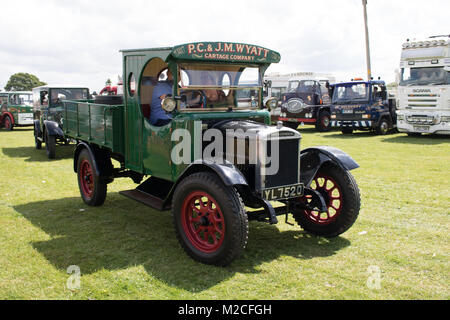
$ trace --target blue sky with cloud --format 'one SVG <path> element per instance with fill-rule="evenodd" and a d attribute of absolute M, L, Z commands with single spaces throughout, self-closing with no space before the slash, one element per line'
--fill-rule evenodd
<path fill-rule="evenodd" d="M 121 49 L 168 46 L 197 41 L 226 41 L 252 43 L 273 49 L 281 53 L 282 59 L 279 64 L 271 66 L 268 72 L 291 72 L 308 71 L 334 74 L 339 81 L 366 75 L 365 45 L 362 0 L 284 1 L 251 0 L 203 1 L 155 1 L 133 0 L 123 1 L 47 0 L 33 1 L 18 0 L 2 4 L 0 59 L 0 88 L 4 87 L 11 74 L 18 72 L 30 72 L 49 83 L 85 84 L 94 90 L 100 90 L 108 77 L 115 81 L 121 72 Z M 430 0 L 426 2 L 414 0 L 368 0 L 368 13 L 373 77 L 380 76 L 390 83 L 395 79 L 394 70 L 398 68 L 401 44 L 408 38 L 418 38 L 438 34 L 450 34 L 449 14 L 450 2 L 442 0 Z"/>

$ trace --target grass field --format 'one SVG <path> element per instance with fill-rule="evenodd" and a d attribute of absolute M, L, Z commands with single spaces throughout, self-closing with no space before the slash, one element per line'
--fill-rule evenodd
<path fill-rule="evenodd" d="M 16 129 L 12 132 L 0 131 L 0 299 L 449 299 L 450 164 L 450 137 L 426 137 L 410 138 L 403 134 L 379 136 L 358 132 L 349 137 L 336 132 L 322 133 L 306 128 L 301 131 L 303 148 L 315 145 L 331 145 L 347 152 L 362 166 L 353 172 L 361 190 L 362 206 L 359 218 L 351 229 L 338 238 L 328 239 L 308 235 L 298 227 L 281 222 L 274 226 L 251 222 L 248 245 L 243 256 L 226 268 L 202 265 L 191 260 L 180 247 L 175 237 L 170 212 L 159 212 L 119 195 L 118 191 L 135 187 L 130 179 L 118 179 L 110 186 L 105 206 L 98 208 L 87 207 L 80 198 L 72 161 L 73 146 L 58 148 L 56 161 L 47 161 L 44 150 L 34 150 L 33 131 L 29 129 Z M 67 271 L 70 265 L 79 266 L 81 273 L 80 289 L 68 290 L 67 285 L 70 275 Z"/>

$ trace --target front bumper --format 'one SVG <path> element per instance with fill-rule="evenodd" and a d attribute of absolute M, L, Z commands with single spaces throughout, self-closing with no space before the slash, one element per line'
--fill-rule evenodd
<path fill-rule="evenodd" d="M 331 120 L 330 122 L 332 127 L 342 128 L 340 127 L 349 128 L 353 128 L 357 129 L 360 128 L 364 128 L 369 129 L 374 127 L 374 121 L 370 120 Z"/>

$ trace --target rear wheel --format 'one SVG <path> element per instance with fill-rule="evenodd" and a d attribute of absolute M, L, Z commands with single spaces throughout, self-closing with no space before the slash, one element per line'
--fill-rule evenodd
<path fill-rule="evenodd" d="M 56 137 L 53 135 L 49 135 L 47 129 L 45 132 L 45 144 L 47 157 L 50 159 L 54 159 L 55 158 L 56 148 Z"/>
<path fill-rule="evenodd" d="M 185 252 L 195 260 L 203 263 L 224 266 L 229 264 L 242 253 L 247 243 L 248 231 L 248 218 L 245 212 L 243 203 L 238 193 L 234 188 L 226 187 L 216 175 L 206 172 L 200 172 L 187 177 L 177 186 L 173 198 L 173 206 L 172 210 L 176 235 Z"/>
<path fill-rule="evenodd" d="M 322 213 L 314 210 L 296 209 L 292 212 L 295 219 L 300 226 L 307 231 L 320 236 L 331 237 L 335 237 L 349 229 L 357 219 L 360 208 L 360 196 L 359 189 L 353 176 L 346 170 L 331 162 L 327 162 L 321 167 L 311 183 L 311 188 L 320 193 L 326 203 L 327 211 Z M 306 204 L 312 200 L 305 196 L 298 200 Z"/>
<path fill-rule="evenodd" d="M 100 178 L 98 174 L 95 170 L 95 167 L 93 163 L 93 159 L 87 149 L 83 149 L 78 157 L 77 166 L 78 183 L 79 187 L 81 196 L 83 200 L 87 205 L 94 206 L 101 206 L 104 202 L 106 198 L 107 190 L 107 184 L 100 181 Z"/>
<path fill-rule="evenodd" d="M 331 122 L 330 119 L 330 114 L 329 112 L 324 110 L 319 113 L 316 124 L 316 130 L 323 132 L 329 131 Z"/>
<path fill-rule="evenodd" d="M 8 115 L 6 115 L 3 121 L 3 125 L 6 130 L 9 131 L 13 130 L 14 126 L 11 119 Z"/>
<path fill-rule="evenodd" d="M 353 129 L 351 128 L 344 128 L 341 130 L 342 134 L 351 134 L 353 133 Z"/>

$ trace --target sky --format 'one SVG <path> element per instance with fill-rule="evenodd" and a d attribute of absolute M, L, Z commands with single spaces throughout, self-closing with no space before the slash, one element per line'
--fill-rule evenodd
<path fill-rule="evenodd" d="M 282 60 L 268 69 L 266 73 L 279 72 L 284 73 L 305 72 L 330 73 L 339 81 L 345 81 L 357 77 L 367 78 L 363 8 L 362 0 L 318 0 L 314 1 L 280 0 L 173 1 L 133 0 L 122 1 L 86 0 L 15 0 L 2 3 L 0 26 L 0 88 L 4 87 L 12 74 L 20 72 L 32 73 L 49 84 L 67 84 L 87 86 L 99 92 L 109 77 L 115 84 L 118 75 L 122 73 L 121 49 L 164 47 L 199 41 L 220 41 L 256 44 L 279 52 Z M 399 64 L 401 44 L 407 39 L 421 38 L 439 34 L 450 34 L 450 1 L 440 0 L 368 0 L 367 6 L 372 72 L 374 78 L 380 77 L 388 83 L 395 81 L 395 71 Z"/>

